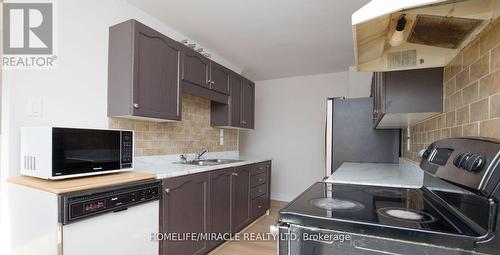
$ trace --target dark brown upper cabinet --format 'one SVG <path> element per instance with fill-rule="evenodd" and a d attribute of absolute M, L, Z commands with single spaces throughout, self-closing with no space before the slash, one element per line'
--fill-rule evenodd
<path fill-rule="evenodd" d="M 373 122 L 375 128 L 403 128 L 443 111 L 443 68 L 431 68 L 399 71 L 383 72 L 377 72 L 373 74 L 371 92 L 373 99 Z"/>
<path fill-rule="evenodd" d="M 209 233 L 211 225 L 211 193 L 210 188 L 209 173 L 196 174 L 164 179 L 163 185 L 164 191 L 162 198 L 160 227 L 162 233 Z M 194 241 L 179 241 L 165 240 L 160 243 L 161 254 L 165 255 L 172 254 L 205 254 L 211 249 L 209 241 L 205 239 L 198 242 Z"/>
<path fill-rule="evenodd" d="M 183 45 L 144 25 L 134 20 L 130 20 L 110 27 L 109 32 L 108 88 L 108 117 L 146 118 L 161 120 L 181 120 L 181 82 L 180 71 Z"/>
<path fill-rule="evenodd" d="M 255 87 L 254 83 L 235 73 L 232 73 L 229 77 L 229 82 L 230 96 L 227 104 L 223 104 L 215 102 L 212 102 L 211 109 L 211 125 L 215 127 L 238 128 L 254 129 L 255 97 Z"/>
<path fill-rule="evenodd" d="M 192 50 L 186 49 L 183 55 L 182 81 L 188 83 L 206 88 L 210 88 L 209 78 L 210 74 L 210 60 L 206 58 L 202 55 Z"/>
<path fill-rule="evenodd" d="M 189 48 L 185 47 L 182 59 L 182 78 L 184 91 L 194 95 L 212 100 L 217 102 L 224 103 L 228 103 L 229 87 L 229 78 L 230 70 L 215 62 L 210 60 L 199 53 Z"/>
<path fill-rule="evenodd" d="M 219 64 L 211 60 L 210 65 L 210 78 L 209 82 L 211 85 L 211 89 L 224 94 L 229 95 L 229 79 L 231 72 L 230 70 Z"/>
<path fill-rule="evenodd" d="M 254 120 L 255 98 L 255 84 L 247 79 L 244 79 L 242 84 L 241 95 L 241 112 L 240 121 L 243 128 L 254 129 Z"/>

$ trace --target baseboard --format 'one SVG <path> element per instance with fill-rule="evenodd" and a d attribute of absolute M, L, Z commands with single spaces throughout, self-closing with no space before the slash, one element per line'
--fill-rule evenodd
<path fill-rule="evenodd" d="M 293 200 L 296 196 L 291 195 L 279 194 L 275 193 L 271 193 L 271 200 L 276 200 L 285 202 L 289 202 Z"/>

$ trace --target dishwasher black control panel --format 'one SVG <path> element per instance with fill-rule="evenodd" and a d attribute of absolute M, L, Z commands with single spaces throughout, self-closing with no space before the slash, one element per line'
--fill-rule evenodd
<path fill-rule="evenodd" d="M 151 181 L 132 184 L 103 189 L 92 190 L 84 192 L 71 193 L 61 195 L 59 201 L 59 221 L 63 224 L 68 224 L 86 218 L 95 216 L 104 213 L 126 210 L 128 207 L 159 199 L 160 195 L 161 181 Z"/>

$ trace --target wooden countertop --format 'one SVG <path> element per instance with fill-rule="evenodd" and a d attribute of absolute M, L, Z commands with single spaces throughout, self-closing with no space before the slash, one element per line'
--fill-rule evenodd
<path fill-rule="evenodd" d="M 78 191 L 91 189 L 111 186 L 146 180 L 155 179 L 156 175 L 155 174 L 139 172 L 123 172 L 121 173 L 117 173 L 102 175 L 60 180 L 48 180 L 25 176 L 12 177 L 7 180 L 8 182 L 17 184 L 49 192 L 56 194 L 60 194 Z"/>

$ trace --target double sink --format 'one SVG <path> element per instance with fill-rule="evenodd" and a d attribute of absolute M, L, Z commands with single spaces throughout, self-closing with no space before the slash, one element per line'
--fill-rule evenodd
<path fill-rule="evenodd" d="M 175 163 L 180 164 L 194 165 L 201 166 L 209 166 L 226 164 L 240 162 L 244 161 L 243 160 L 229 159 L 195 159 L 197 160 L 192 160 L 177 162 Z"/>

